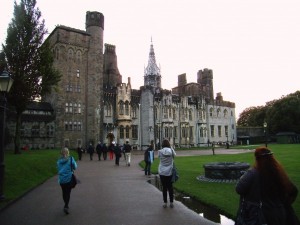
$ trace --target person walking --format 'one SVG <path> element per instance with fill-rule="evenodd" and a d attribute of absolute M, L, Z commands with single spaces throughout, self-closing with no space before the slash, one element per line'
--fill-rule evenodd
<path fill-rule="evenodd" d="M 254 154 L 255 158 L 255 165 L 242 176 L 236 186 L 236 192 L 241 196 L 241 200 L 256 203 L 262 203 L 262 212 L 266 224 L 279 225 L 285 225 L 300 224 L 293 210 L 292 205 L 296 198 L 298 193 L 297 187 L 292 183 L 287 174 L 279 162 L 275 158 L 272 151 L 266 147 L 260 147 L 256 149 Z M 248 215 L 252 216 L 256 217 L 256 215 Z M 290 221 L 294 218 L 294 222 Z"/>
<path fill-rule="evenodd" d="M 125 145 L 124 143 L 124 148 L 126 163 L 127 166 L 130 166 L 131 160 L 131 152 L 132 148 L 128 141 L 126 141 Z"/>
<path fill-rule="evenodd" d="M 172 181 L 172 173 L 174 156 L 176 155 L 175 151 L 171 148 L 170 143 L 166 138 L 162 143 L 162 149 L 158 151 L 158 157 L 160 160 L 158 171 L 163 189 L 162 194 L 163 192 L 163 203 L 164 201 L 163 207 L 166 208 L 167 206 L 167 195 L 169 192 L 170 207 L 172 208 L 174 207 L 173 203 L 174 197 L 173 185 L 171 179 Z"/>
<path fill-rule="evenodd" d="M 69 156 L 69 151 L 66 147 L 61 150 L 61 156 L 58 160 L 57 162 L 58 178 L 58 182 L 60 185 L 62 190 L 62 194 L 64 203 L 64 207 L 63 210 L 65 214 L 69 214 L 69 204 L 71 192 L 72 188 L 70 184 L 72 176 L 73 170 L 76 170 L 77 166 L 77 164 L 75 160 L 72 156 Z"/>
<path fill-rule="evenodd" d="M 90 160 L 93 160 L 94 147 L 93 147 L 92 143 L 90 143 L 88 148 L 87 151 L 88 152 L 90 156 Z"/>
<path fill-rule="evenodd" d="M 119 145 L 120 144 L 116 144 L 114 148 L 115 160 L 115 165 L 119 166 L 119 160 L 121 156 L 122 152 L 121 154 L 121 149 Z"/>
<path fill-rule="evenodd" d="M 154 159 L 153 143 L 152 145 L 151 143 L 147 149 L 144 154 L 145 168 L 145 175 L 149 175 L 150 177 L 151 173 L 151 164 L 153 163 Z"/>
<path fill-rule="evenodd" d="M 96 151 L 98 156 L 98 161 L 101 161 L 101 157 L 103 149 L 103 146 L 101 142 L 99 141 L 96 147 Z"/>
<path fill-rule="evenodd" d="M 105 143 L 103 143 L 103 151 L 102 149 L 103 155 L 103 159 L 106 160 L 107 159 L 107 155 L 108 149 Z"/>
<path fill-rule="evenodd" d="M 78 158 L 81 162 L 83 150 L 80 144 L 77 149 L 78 157 Z"/>

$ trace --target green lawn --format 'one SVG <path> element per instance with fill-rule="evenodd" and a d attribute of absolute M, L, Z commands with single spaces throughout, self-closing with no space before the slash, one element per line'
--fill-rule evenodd
<path fill-rule="evenodd" d="M 30 190 L 50 178 L 57 174 L 56 162 L 60 155 L 60 150 L 38 150 L 22 151 L 22 154 L 14 154 L 10 151 L 5 152 L 5 175 L 4 188 L 5 200 L 0 202 L 0 208 L 2 208 L 7 204 Z M 77 154 L 70 153 L 75 156 Z"/>
<path fill-rule="evenodd" d="M 235 184 L 221 183 L 215 183 L 201 182 L 196 179 L 197 176 L 204 175 L 204 170 L 203 165 L 209 162 L 247 162 L 253 165 L 254 161 L 253 153 L 243 153 L 245 154 L 227 155 L 219 155 L 180 157 L 176 157 L 176 165 L 179 171 L 180 177 L 179 181 L 175 183 L 175 188 L 179 191 L 184 193 L 201 201 L 201 202 L 219 209 L 223 214 L 232 219 L 235 217 L 237 210 L 239 198 L 235 191 Z M 300 178 L 299 174 L 300 160 L 300 144 L 280 145 L 275 144 L 273 145 L 269 145 L 278 161 L 284 166 L 290 178 L 297 187 L 300 192 Z M 293 205 L 298 216 L 300 217 L 300 199 L 299 194 L 296 201 Z M 157 169 L 159 160 L 155 160 L 152 167 L 153 173 L 157 173 Z"/>

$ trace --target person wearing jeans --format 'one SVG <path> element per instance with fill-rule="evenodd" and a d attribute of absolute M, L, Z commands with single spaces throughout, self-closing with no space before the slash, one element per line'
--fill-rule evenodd
<path fill-rule="evenodd" d="M 169 192 L 170 207 L 172 208 L 174 207 L 173 203 L 174 197 L 173 193 L 174 195 L 172 180 L 173 159 L 176 154 L 174 150 L 171 147 L 169 142 L 166 138 L 162 143 L 162 149 L 158 151 L 158 157 L 160 160 L 158 171 L 163 189 L 163 203 L 164 201 L 163 207 L 166 208 L 167 206 L 167 196 Z"/>

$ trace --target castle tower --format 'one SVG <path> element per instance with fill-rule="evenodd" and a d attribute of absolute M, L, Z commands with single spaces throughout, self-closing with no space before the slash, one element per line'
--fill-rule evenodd
<path fill-rule="evenodd" d="M 106 44 L 105 43 L 104 62 L 104 80 L 103 82 L 104 86 L 109 87 L 115 87 L 120 84 L 122 83 L 122 77 L 120 74 L 117 63 L 116 47 L 114 45 Z"/>
<path fill-rule="evenodd" d="M 144 86 L 149 86 L 161 88 L 161 79 L 160 68 L 157 66 L 155 56 L 152 40 L 151 38 L 150 52 L 149 55 L 148 64 L 144 72 Z"/>
<path fill-rule="evenodd" d="M 209 69 L 205 68 L 204 70 L 199 70 L 197 74 L 197 83 L 201 84 L 203 90 L 207 99 L 212 100 L 214 99 L 213 80 L 213 71 Z"/>
<path fill-rule="evenodd" d="M 94 144 L 102 138 L 103 134 L 102 127 L 103 119 L 102 115 L 103 107 L 103 41 L 104 21 L 104 17 L 102 13 L 97 12 L 93 11 L 93 12 L 88 11 L 86 14 L 86 32 L 90 35 L 88 56 L 87 65 L 87 71 L 86 82 L 87 86 L 86 91 L 86 107 L 85 105 L 86 113 L 86 119 L 87 123 L 85 128 L 86 130 L 86 141 Z"/>

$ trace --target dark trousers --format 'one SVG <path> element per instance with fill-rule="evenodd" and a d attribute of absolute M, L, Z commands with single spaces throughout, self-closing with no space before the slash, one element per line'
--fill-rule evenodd
<path fill-rule="evenodd" d="M 98 156 L 98 159 L 100 162 L 101 158 L 102 152 L 97 152 Z"/>
<path fill-rule="evenodd" d="M 107 158 L 107 152 L 103 152 L 103 159 L 106 160 Z"/>
<path fill-rule="evenodd" d="M 145 175 L 151 175 L 151 162 L 145 162 Z"/>
<path fill-rule="evenodd" d="M 93 160 L 93 153 L 89 153 L 90 155 L 90 160 Z"/>
<path fill-rule="evenodd" d="M 163 199 L 164 203 L 167 203 L 167 193 L 169 193 L 169 198 L 171 203 L 173 203 L 174 196 L 173 193 L 173 186 L 171 181 L 172 177 L 172 175 L 170 176 L 166 176 L 160 175 L 160 180 L 163 188 L 162 193 L 163 191 Z"/>
<path fill-rule="evenodd" d="M 118 165 L 119 165 L 119 161 L 120 157 L 117 153 L 117 155 L 115 155 L 115 164 Z"/>
<path fill-rule="evenodd" d="M 60 185 L 62 189 L 63 200 L 65 205 L 64 204 L 64 208 L 68 208 L 69 206 L 70 197 L 72 188 L 71 187 L 68 183 L 66 184 L 60 184 Z"/>
<path fill-rule="evenodd" d="M 80 161 L 82 158 L 82 152 L 80 152 L 82 151 L 78 152 L 78 157 Z"/>

